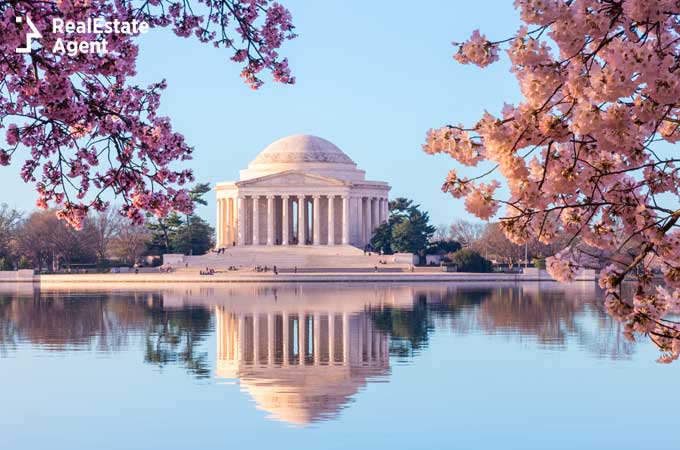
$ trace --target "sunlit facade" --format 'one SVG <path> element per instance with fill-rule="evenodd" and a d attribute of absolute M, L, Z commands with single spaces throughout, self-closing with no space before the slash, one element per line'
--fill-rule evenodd
<path fill-rule="evenodd" d="M 361 246 L 368 244 L 374 229 L 387 220 L 389 186 L 386 182 L 366 180 L 364 171 L 358 169 L 356 163 L 333 143 L 319 137 L 307 135 L 293 135 L 281 139 L 266 147 L 240 174 L 240 180 L 218 183 L 215 188 L 217 207 L 216 246 L 301 245 L 324 246 L 346 245 Z"/>

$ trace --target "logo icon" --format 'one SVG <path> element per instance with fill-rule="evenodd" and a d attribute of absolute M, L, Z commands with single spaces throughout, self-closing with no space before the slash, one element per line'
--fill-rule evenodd
<path fill-rule="evenodd" d="M 32 49 L 31 48 L 31 44 L 33 39 L 38 39 L 43 37 L 42 35 L 35 26 L 29 16 L 26 16 L 26 21 L 31 31 L 26 34 L 26 43 L 25 47 L 20 47 L 16 49 L 16 53 L 30 53 Z M 20 23 L 24 22 L 22 17 L 16 17 L 16 22 Z"/>

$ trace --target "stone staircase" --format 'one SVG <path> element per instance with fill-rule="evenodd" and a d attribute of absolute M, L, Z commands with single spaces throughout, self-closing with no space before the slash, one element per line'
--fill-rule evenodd
<path fill-rule="evenodd" d="M 303 246 L 292 245 L 288 246 L 240 246 L 227 248 L 224 254 L 209 253 L 205 255 L 195 256 L 165 255 L 177 257 L 169 263 L 179 271 L 189 270 L 193 271 L 204 268 L 223 269 L 232 266 L 244 269 L 253 268 L 259 266 L 277 267 L 280 271 L 287 271 L 294 268 L 318 271 L 338 269 L 373 269 L 376 265 L 381 269 L 408 269 L 411 265 L 405 258 L 393 255 L 365 255 L 363 251 L 355 247 L 343 245 L 333 246 Z M 381 265 L 380 260 L 388 262 Z"/>

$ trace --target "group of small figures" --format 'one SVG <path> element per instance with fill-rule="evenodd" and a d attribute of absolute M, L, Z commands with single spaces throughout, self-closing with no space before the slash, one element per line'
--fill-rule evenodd
<path fill-rule="evenodd" d="M 277 266 L 273 266 L 273 268 L 271 269 L 267 266 L 259 266 L 259 265 L 255 267 L 255 271 L 258 272 L 267 272 L 270 270 L 272 270 L 275 275 L 278 275 L 278 271 Z"/>
<path fill-rule="evenodd" d="M 365 256 L 372 256 L 374 252 L 375 253 L 379 255 L 383 255 L 383 253 L 382 249 L 378 250 L 377 251 L 374 247 L 369 244 L 370 245 L 366 245 L 363 250 Z"/>
<path fill-rule="evenodd" d="M 205 270 L 201 270 L 200 273 L 200 275 L 213 275 L 215 274 L 215 270 L 211 268 L 206 268 Z"/>

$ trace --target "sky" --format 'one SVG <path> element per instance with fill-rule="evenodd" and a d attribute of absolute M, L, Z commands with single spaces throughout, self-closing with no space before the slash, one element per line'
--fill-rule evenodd
<path fill-rule="evenodd" d="M 513 103 L 520 99 L 518 87 L 506 58 L 484 70 L 454 62 L 452 41 L 464 41 L 477 27 L 493 41 L 511 37 L 520 23 L 510 0 L 468 2 L 450 1 L 400 1 L 280 0 L 290 9 L 299 38 L 285 43 L 280 53 L 288 58 L 297 82 L 292 86 L 269 82 L 258 91 L 251 90 L 239 77 L 240 65 L 230 61 L 228 52 L 190 39 L 177 38 L 169 30 L 154 30 L 139 38 L 138 83 L 147 84 L 166 78 L 168 86 L 162 97 L 160 112 L 172 119 L 173 125 L 196 150 L 191 164 L 198 182 L 214 183 L 238 179 L 238 174 L 267 144 L 287 135 L 302 133 L 320 136 L 336 144 L 366 172 L 368 179 L 386 181 L 392 186 L 390 197 L 405 196 L 422 205 L 435 225 L 446 224 L 460 218 L 471 219 L 462 202 L 440 191 L 448 170 L 455 167 L 464 175 L 476 173 L 462 168 L 446 155 L 428 156 L 421 149 L 427 129 L 449 124 L 473 125 L 486 110 L 498 114 L 504 102 Z M 37 197 L 32 186 L 24 184 L 19 177 L 18 157 L 12 167 L 0 167 L 1 200 L 24 211 L 32 210 Z M 197 212 L 214 224 L 215 214 L 214 196 L 208 196 L 209 204 Z"/>

